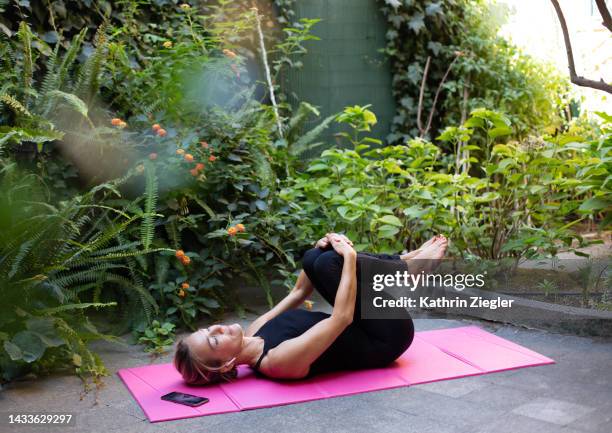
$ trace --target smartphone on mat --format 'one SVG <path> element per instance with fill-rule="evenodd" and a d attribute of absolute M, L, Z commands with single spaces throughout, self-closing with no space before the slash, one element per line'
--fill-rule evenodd
<path fill-rule="evenodd" d="M 160 398 L 163 400 L 185 405 L 193 407 L 199 406 L 209 402 L 209 398 L 192 395 L 180 392 L 171 392 L 164 395 Z"/>

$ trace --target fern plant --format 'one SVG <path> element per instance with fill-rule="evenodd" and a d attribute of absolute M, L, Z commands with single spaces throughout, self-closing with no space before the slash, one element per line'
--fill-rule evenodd
<path fill-rule="evenodd" d="M 113 307 L 132 320 L 139 316 L 150 322 L 157 311 L 157 304 L 134 271 L 133 260 L 153 252 L 174 251 L 163 248 L 150 248 L 151 231 L 154 224 L 155 199 L 148 199 L 142 212 L 139 205 L 140 197 L 122 207 L 105 205 L 107 198 L 119 195 L 119 187 L 135 174 L 131 171 L 126 177 L 97 186 L 87 192 L 57 206 L 48 203 L 46 192 L 37 176 L 20 173 L 14 164 L 5 164 L 0 169 L 0 294 L 3 300 L 0 310 L 0 377 L 6 381 L 31 371 L 38 372 L 69 365 L 80 375 L 92 375 L 95 379 L 106 372 L 99 357 L 87 348 L 87 342 L 97 339 L 117 341 L 116 337 L 99 332 L 91 321 L 88 310 Z M 156 191 L 154 175 L 148 175 L 148 193 Z M 142 241 L 125 241 L 134 238 L 143 233 Z"/>
<path fill-rule="evenodd" d="M 37 39 L 25 21 L 20 24 L 16 40 L 3 44 L 4 60 L 0 60 L 0 70 L 7 73 L 8 80 L 0 88 L 0 119 L 8 125 L 0 126 L 0 144 L 10 142 L 17 144 L 25 142 L 35 142 L 40 152 L 44 142 L 54 141 L 62 138 L 66 125 L 58 125 L 65 110 L 71 113 L 77 113 L 84 123 L 91 128 L 95 129 L 90 117 L 90 109 L 99 90 L 100 80 L 107 51 L 107 22 L 103 23 L 99 28 L 94 39 L 95 50 L 82 65 L 78 66 L 76 62 L 86 36 L 87 27 L 74 37 L 65 53 L 60 56 L 60 42 L 52 50 L 41 40 Z M 38 59 L 33 48 L 34 42 L 48 52 L 48 59 L 44 64 L 44 74 L 38 79 L 43 66 L 38 64 Z"/>
<path fill-rule="evenodd" d="M 324 144 L 324 143 L 315 141 L 332 122 L 337 116 L 337 114 L 333 114 L 321 120 L 319 124 L 306 132 L 303 131 L 305 124 L 311 116 L 319 117 L 320 113 L 318 109 L 310 104 L 302 101 L 293 115 L 289 120 L 287 130 L 285 134 L 288 145 L 288 150 L 291 156 L 300 157 L 306 153 L 308 153 Z"/>

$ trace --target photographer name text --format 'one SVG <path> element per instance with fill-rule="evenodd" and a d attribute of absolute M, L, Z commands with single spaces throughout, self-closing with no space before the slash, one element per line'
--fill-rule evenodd
<path fill-rule="evenodd" d="M 467 308 L 486 308 L 494 310 L 501 308 L 511 308 L 514 300 L 505 299 L 500 297 L 489 299 L 478 296 L 472 296 L 468 299 L 464 299 L 457 297 L 451 299 L 444 297 L 433 298 L 424 296 L 417 299 L 413 298 L 403 297 L 396 299 L 385 299 L 382 297 L 373 297 L 373 303 L 374 307 L 379 308 Z"/>

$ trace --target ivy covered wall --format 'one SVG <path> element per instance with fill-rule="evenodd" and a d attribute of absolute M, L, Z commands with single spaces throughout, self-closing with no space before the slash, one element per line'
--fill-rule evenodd
<path fill-rule="evenodd" d="M 503 5 L 487 0 L 371 0 L 377 2 L 387 20 L 386 37 L 387 43 L 385 51 L 391 61 L 393 94 L 398 109 L 392 123 L 391 143 L 417 136 L 436 138 L 443 125 L 454 124 L 465 120 L 471 110 L 480 107 L 500 111 L 507 115 L 514 125 L 513 135 L 518 138 L 541 131 L 544 127 L 553 128 L 561 126 L 569 98 L 569 81 L 553 67 L 527 55 L 507 40 L 498 35 L 498 30 L 505 20 L 508 12 Z M 420 90 L 425 75 L 420 128 L 418 124 Z M 439 96 L 432 113 L 436 92 Z M 427 129 L 429 113 L 432 123 Z M 425 72 L 429 58 L 429 69 Z"/>

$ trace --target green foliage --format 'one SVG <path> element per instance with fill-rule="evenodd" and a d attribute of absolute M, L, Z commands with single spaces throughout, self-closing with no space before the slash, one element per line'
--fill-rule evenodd
<path fill-rule="evenodd" d="M 590 141 L 574 140 L 573 132 L 569 130 L 568 137 L 561 141 L 571 141 L 565 145 L 574 151 L 573 155 L 583 153 L 589 154 L 590 158 L 586 160 L 571 158 L 569 163 L 578 163 L 578 171 L 581 181 L 576 187 L 579 192 L 585 194 L 586 198 L 577 210 L 584 215 L 602 214 L 601 224 L 604 228 L 612 225 L 612 178 L 610 174 L 612 170 L 612 116 L 599 112 L 597 114 L 603 121 L 599 135 Z"/>
<path fill-rule="evenodd" d="M 110 21 L 112 39 L 107 37 L 108 22 L 89 21 L 89 28 L 65 32 L 73 37 L 69 43 L 54 32 L 34 33 L 24 21 L 9 42 L 2 45 L 1 67 L 6 79 L 0 90 L 1 144 L 14 155 L 36 144 L 33 168 L 48 182 L 50 196 L 40 197 L 20 228 L 6 227 L 2 256 L 9 271 L 1 287 L 7 301 L 1 329 L 3 348 L 0 353 L 3 381 L 31 371 L 42 372 L 71 365 L 78 374 L 98 376 L 106 373 L 100 359 L 86 347 L 89 340 L 114 337 L 98 332 L 86 311 L 97 307 L 112 308 L 117 318 L 113 332 L 145 328 L 143 340 L 155 352 L 171 341 L 162 335 L 177 323 L 193 328 L 202 315 L 215 315 L 223 305 L 237 304 L 231 291 L 224 290 L 225 281 L 237 276 L 250 276 L 253 282 L 265 288 L 271 305 L 270 273 L 259 271 L 269 264 L 280 271 L 294 263 L 291 247 L 284 251 L 278 232 L 290 237 L 283 223 L 291 221 L 291 210 L 276 203 L 272 193 L 280 176 L 292 171 L 298 156 L 309 148 L 331 118 L 304 136 L 300 134 L 305 118 L 318 114 L 313 107 L 306 107 L 290 120 L 286 139 L 273 144 L 269 139 L 273 126 L 271 110 L 253 100 L 255 87 L 248 79 L 242 56 L 224 54 L 222 49 L 233 48 L 253 23 L 253 13 L 234 14 L 231 2 L 211 7 L 209 16 L 190 8 L 176 8 L 159 32 L 141 33 L 143 4 L 125 1 Z M 122 172 L 114 161 L 136 162 L 153 150 L 159 151 L 160 160 L 139 166 L 144 173 L 144 195 L 115 198 L 116 184 L 98 185 L 88 194 L 72 197 L 67 182 L 76 176 L 74 168 L 54 151 L 60 146 L 71 149 L 69 154 L 85 172 L 94 169 L 110 178 Z M 219 160 L 210 171 L 215 181 L 208 181 L 204 172 L 195 180 L 175 151 L 177 146 L 188 149 L 205 163 L 211 154 L 200 147 L 199 139 L 208 138 Z M 107 117 L 96 107 L 101 92 L 131 125 L 124 130 L 95 125 Z M 290 57 L 301 52 L 300 42 L 308 38 L 308 31 L 293 29 L 287 44 L 278 47 L 279 63 L 292 64 Z M 169 130 L 167 139 L 154 138 L 133 128 L 148 130 L 153 118 Z M 179 249 L 184 241 L 193 265 L 179 264 L 168 244 Z M 229 239 L 226 229 L 229 223 L 246 222 L 250 232 Z M 163 212 L 166 233 L 157 231 L 159 212 Z M 20 212 L 27 205 L 13 202 L 5 209 Z M 165 319 L 164 326 L 148 325 L 154 316 Z M 195 85 L 205 77 L 214 85 L 208 88 Z M 231 101 L 201 106 L 199 100 Z M 104 168 L 110 161 L 113 172 Z M 101 179 L 93 175 L 94 186 Z M 203 69 L 204 76 L 193 74 Z"/>
<path fill-rule="evenodd" d="M 581 290 L 581 302 L 583 307 L 593 307 L 603 309 L 609 309 L 609 299 L 608 299 L 610 288 L 610 265 L 609 260 L 596 260 L 589 258 L 583 265 L 575 271 L 569 274 L 572 279 L 577 283 Z M 599 292 L 603 292 L 601 302 L 593 304 L 591 297 L 592 292 Z"/>
<path fill-rule="evenodd" d="M 308 52 L 303 45 L 304 42 L 311 40 L 319 40 L 321 39 L 311 34 L 312 29 L 321 19 L 313 19 L 303 18 L 294 26 L 286 27 L 282 30 L 285 34 L 284 38 L 276 44 L 274 50 L 270 51 L 274 58 L 272 69 L 274 73 L 274 78 L 278 78 L 280 73 L 287 67 L 292 68 L 300 68 L 302 65 L 301 61 L 294 59 Z"/>
<path fill-rule="evenodd" d="M 154 236 L 154 219 L 156 215 L 158 192 L 158 184 L 155 172 L 155 165 L 148 164 L 148 169 L 145 170 L 145 202 L 143 216 L 143 220 L 141 226 L 141 243 L 145 249 L 149 249 L 152 243 Z"/>
<path fill-rule="evenodd" d="M 393 120 L 392 133 L 388 138 L 392 142 L 404 141 L 420 134 L 417 125 L 419 93 L 427 59 L 431 58 L 424 91 L 422 118 L 426 118 L 432 109 L 434 96 L 446 71 L 450 67 L 449 76 L 442 86 L 429 137 L 435 137 L 444 125 L 461 123 L 474 108 L 482 107 L 503 112 L 512 121 L 514 138 L 522 138 L 531 133 L 538 133 L 545 127 L 560 127 L 563 120 L 562 111 L 568 102 L 569 84 L 552 66 L 537 61 L 497 34 L 500 23 L 494 16 L 503 13 L 499 5 L 492 6 L 484 0 L 461 0 L 445 2 L 426 0 L 403 2 L 385 0 L 380 2 L 389 24 L 385 51 L 391 60 L 393 77 L 393 91 L 397 105 L 397 114 Z"/>
<path fill-rule="evenodd" d="M 226 267 L 213 257 L 205 257 L 201 254 L 189 252 L 189 256 L 193 261 L 194 271 L 188 273 L 172 265 L 172 259 L 168 256 L 160 255 L 156 256 L 156 281 L 148 287 L 160 306 L 160 317 L 164 320 L 172 323 L 185 325 L 192 329 L 196 329 L 196 324 L 202 315 L 213 316 L 221 307 L 222 298 L 217 294 L 224 284 L 216 275 Z M 184 289 L 183 285 L 189 286 Z"/>
<path fill-rule="evenodd" d="M 53 25 L 73 39 L 60 38 L 55 29 L 43 33 L 39 4 L 23 6 L 36 12 L 30 19 L 33 29 L 23 21 L 14 36 L 10 26 L 1 27 L 9 37 L 0 66 L 7 78 L 0 90 L 0 148 L 26 171 L 44 178 L 48 193 L 37 201 L 46 212 L 35 216 L 58 232 L 56 242 L 36 233 L 7 238 L 7 253 L 16 256 L 15 273 L 3 287 L 18 278 L 29 280 L 28 271 L 45 278 L 39 285 L 52 288 L 64 297 L 47 305 L 44 313 L 65 320 L 72 339 L 85 342 L 82 326 L 93 327 L 88 309 L 106 306 L 118 317 L 112 332 L 147 329 L 154 334 L 148 342 L 156 351 L 162 343 L 151 320 L 194 328 L 201 317 L 217 315 L 227 305 L 244 310 L 226 282 L 243 277 L 264 288 L 272 305 L 271 284 L 288 284 L 298 251 L 315 236 L 306 229 L 296 237 L 294 230 L 305 216 L 275 194 L 283 178 L 298 170 L 300 155 L 318 146 L 317 137 L 333 120 L 332 115 L 309 131 L 304 131 L 304 122 L 320 115 L 316 108 L 304 103 L 288 118 L 284 138 L 270 139 L 276 132 L 272 110 L 255 99 L 259 87 L 247 72 L 248 47 L 237 49 L 238 43 L 249 39 L 255 14 L 234 2 L 224 1 L 196 8 L 171 7 L 162 26 L 150 27 L 160 2 L 123 2 L 104 20 L 84 14 L 85 27 L 62 29 L 70 19 L 62 15 Z M 8 342 L 2 365 L 12 372 L 4 378 L 16 377 L 27 370 L 54 369 L 70 358 L 80 373 L 103 374 L 103 366 L 94 355 L 64 337 L 62 345 L 33 350 L 12 335 L 29 329 L 26 321 L 7 315 L 13 328 L 5 334 Z M 313 20 L 288 30 L 286 44 L 268 43 L 277 74 L 282 68 L 298 66 L 292 57 L 303 54 L 301 42 L 308 39 Z M 48 257 L 44 274 L 41 263 L 22 271 L 18 263 L 30 260 L 35 252 Z M 34 308 L 37 296 L 23 298 L 22 310 L 34 315 L 41 313 Z M 226 229 L 240 223 L 248 226 L 245 232 L 231 237 Z M 151 123 L 161 123 L 167 132 L 164 138 L 151 133 Z M 99 108 L 102 98 L 119 112 L 110 116 Z M 110 129 L 108 117 L 119 117 L 128 122 Z M 92 190 L 80 195 L 73 195 L 84 182 L 94 185 Z M 174 257 L 174 249 L 184 249 L 190 263 Z M 186 162 L 177 148 L 195 157 L 193 163 Z M 207 165 L 193 176 L 195 163 Z M 26 352 L 38 356 L 20 361 Z M 152 6 L 151 16 L 143 14 L 147 6 Z M 81 2 L 69 2 L 78 11 Z M 100 184 L 118 176 L 120 180 Z"/>
<path fill-rule="evenodd" d="M 166 313 L 166 320 L 175 320 L 192 328 L 202 313 L 210 316 L 220 305 L 236 303 L 230 292 L 222 293 L 223 283 L 238 276 L 266 289 L 271 304 L 270 280 L 276 278 L 275 272 L 295 265 L 295 256 L 299 254 L 306 236 L 295 237 L 292 227 L 304 216 L 295 213 L 287 202 L 279 198 L 276 193 L 282 180 L 288 173 L 296 170 L 299 152 L 285 141 L 270 142 L 269 135 L 275 128 L 271 109 L 246 98 L 235 110 L 212 110 L 208 112 L 206 128 L 169 129 L 169 134 L 165 138 L 153 137 L 148 133 L 143 134 L 143 147 L 157 154 L 154 164 L 161 182 L 158 211 L 164 214 L 164 222 L 173 246 L 178 249 L 182 245 L 192 245 L 186 251 L 193 263 L 187 267 L 175 267 L 158 262 L 155 268 L 169 269 L 164 281 L 159 281 L 150 287 Z M 181 278 L 188 279 L 196 292 L 182 299 L 176 296 L 176 286 Z M 307 150 L 317 134 L 307 134 L 308 141 L 296 133 L 287 137 Z M 246 232 L 234 237 L 228 235 L 227 228 L 240 223 L 248 227 Z M 296 118 L 291 124 L 296 132 L 302 120 Z M 185 158 L 186 154 L 194 160 L 188 162 Z M 198 171 L 198 163 L 205 167 Z"/>
<path fill-rule="evenodd" d="M 151 323 L 151 326 L 144 330 L 141 337 L 139 337 L 138 341 L 146 346 L 145 351 L 150 353 L 161 354 L 165 353 L 169 347 L 171 347 L 174 341 L 174 332 L 175 324 L 168 322 L 164 322 L 162 325 L 159 321 L 155 320 Z"/>
<path fill-rule="evenodd" d="M 94 52 L 80 67 L 75 63 L 86 36 L 86 28 L 73 38 L 71 45 L 63 54 L 59 55 L 59 44 L 52 50 L 44 41 L 37 38 L 26 23 L 22 22 L 19 27 L 18 40 L 14 39 L 6 45 L 11 58 L 15 58 L 15 63 L 0 62 L 0 70 L 7 75 L 0 92 L 0 147 L 5 149 L 4 155 L 14 155 L 22 168 L 26 167 L 44 177 L 53 176 L 50 180 L 52 201 L 68 198 L 77 191 L 79 177 L 72 158 L 58 158 L 60 139 L 72 144 L 64 155 L 76 156 L 81 150 L 81 160 L 88 152 L 95 153 L 98 158 L 103 135 L 109 135 L 107 130 L 96 129 L 90 116 L 100 117 L 99 111 L 93 104 L 102 72 L 101 65 L 106 55 L 106 24 L 102 24 L 96 35 Z"/>
<path fill-rule="evenodd" d="M 96 51 L 85 64 L 80 67 L 75 66 L 75 61 L 87 33 L 84 29 L 72 41 L 70 47 L 60 59 L 58 52 L 58 44 L 53 51 L 43 40 L 37 40 L 26 21 L 20 23 L 18 35 L 19 47 L 14 49 L 9 44 L 10 56 L 20 59 L 15 63 L 0 63 L 1 71 L 7 71 L 9 79 L 5 82 L 0 92 L 0 99 L 9 111 L 2 110 L 0 119 L 22 128 L 41 131 L 41 135 L 48 134 L 55 134 L 54 140 L 58 139 L 56 129 L 57 123 L 61 117 L 61 113 L 77 113 L 90 123 L 88 103 L 84 102 L 83 98 L 90 102 L 94 94 L 98 92 L 97 84 L 100 79 L 100 64 L 106 48 L 105 30 L 106 26 L 102 25 L 96 36 Z M 48 54 L 49 59 L 44 66 L 44 76 L 39 71 L 44 65 L 39 65 L 38 58 Z M 11 136 L 12 141 L 18 143 L 30 141 L 26 138 L 22 139 L 22 133 Z M 35 69 L 42 78 L 37 80 L 34 73 Z M 37 43 L 38 51 L 33 50 L 34 42 Z"/>
<path fill-rule="evenodd" d="M 549 294 L 554 294 L 555 300 L 556 300 L 559 289 L 558 284 L 553 281 L 549 281 L 551 280 L 543 279 L 536 287 L 539 289 L 543 291 L 545 296 L 549 296 Z"/>
<path fill-rule="evenodd" d="M 593 148 L 593 143 L 578 144 L 579 137 L 559 136 L 542 139 L 531 138 L 520 142 L 505 141 L 511 130 L 510 120 L 499 113 L 484 109 L 474 110 L 463 125 L 447 128 L 438 139 L 453 144 L 458 157 L 447 157 L 439 146 L 420 139 L 411 140 L 406 146 L 392 146 L 370 149 L 366 138 L 359 138 L 358 132 L 367 128 L 356 119 L 363 119 L 363 107 L 350 107 L 337 119 L 351 123 L 356 135 L 346 135 L 353 145 L 352 149 L 328 149 L 310 164 L 305 174 L 297 177 L 280 195 L 303 205 L 317 231 L 330 230 L 344 231 L 361 248 L 369 247 L 384 252 L 398 252 L 405 240 L 414 246 L 434 233 L 444 233 L 451 239 L 454 252 L 464 257 L 472 255 L 485 259 L 512 257 L 517 260 L 542 254 L 555 255 L 563 245 L 571 250 L 572 240 L 577 238 L 582 246 L 585 242 L 570 230 L 571 226 L 588 215 L 597 214 L 600 208 L 586 209 L 581 204 L 591 193 L 603 203 L 609 203 L 610 196 L 608 187 L 589 192 L 583 185 L 594 183 L 593 176 L 602 181 L 609 178 L 609 149 Z M 333 227 L 325 227 L 330 221 Z"/>
<path fill-rule="evenodd" d="M 103 204 L 107 196 L 118 194 L 117 187 L 128 179 L 100 185 L 57 206 L 47 203 L 45 190 L 37 177 L 19 172 L 15 164 L 3 164 L 0 175 L 0 290 L 3 300 L 0 317 L 0 334 L 3 346 L 0 350 L 0 366 L 3 380 L 9 380 L 29 371 L 42 372 L 54 368 L 70 366 L 79 374 L 96 376 L 106 373 L 99 357 L 89 350 L 87 342 L 97 339 L 117 340 L 112 336 L 100 333 L 86 315 L 85 310 L 117 306 L 117 311 L 130 316 L 153 313 L 157 308 L 156 302 L 146 290 L 126 276 L 126 260 L 156 251 L 144 249 L 139 243 L 124 244 L 120 239 L 121 235 L 137 229 L 136 222 L 143 216 L 130 214 L 127 209 L 107 207 Z M 107 291 L 116 292 L 111 298 L 122 299 L 122 304 L 104 301 Z"/>

